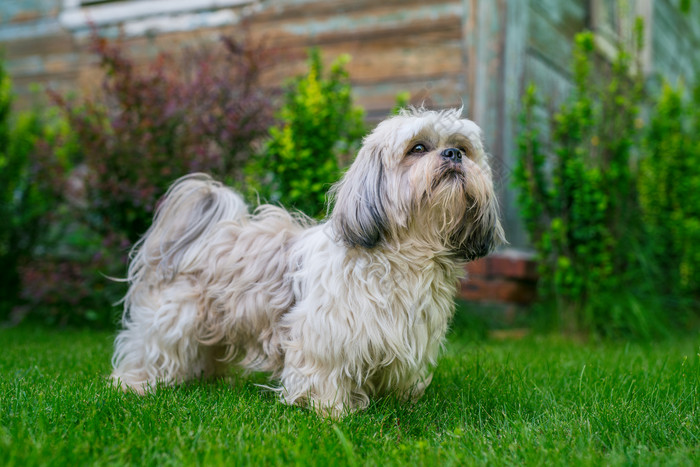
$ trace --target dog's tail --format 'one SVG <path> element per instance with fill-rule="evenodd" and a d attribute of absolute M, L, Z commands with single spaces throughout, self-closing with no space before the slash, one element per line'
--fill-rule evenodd
<path fill-rule="evenodd" d="M 140 281 L 145 274 L 155 274 L 158 280 L 171 280 L 181 271 L 195 264 L 198 256 L 207 240 L 208 235 L 220 221 L 245 221 L 248 217 L 246 205 L 241 196 L 231 189 L 202 173 L 195 173 L 179 178 L 167 191 L 156 211 L 153 223 L 144 236 L 136 243 L 131 251 L 127 281 L 132 284 Z"/>

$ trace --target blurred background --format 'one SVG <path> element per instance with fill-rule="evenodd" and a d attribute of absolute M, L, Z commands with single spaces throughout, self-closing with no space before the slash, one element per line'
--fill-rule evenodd
<path fill-rule="evenodd" d="M 482 127 L 494 170 L 509 246 L 467 266 L 471 280 L 460 283 L 459 315 L 489 329 L 515 329 L 515 334 L 541 328 L 575 335 L 644 338 L 698 330 L 700 290 L 700 116 L 700 2 L 691 0 L 471 0 L 430 2 L 406 0 L 2 0 L 0 8 L 0 321 L 13 324 L 26 321 L 113 328 L 121 312 L 114 305 L 126 288 L 107 277 L 123 277 L 129 246 L 147 229 L 155 204 L 172 180 L 190 171 L 207 171 L 235 186 L 255 205 L 259 199 L 297 209 L 320 219 L 325 215 L 325 193 L 351 161 L 366 131 L 402 106 L 459 107 Z"/>

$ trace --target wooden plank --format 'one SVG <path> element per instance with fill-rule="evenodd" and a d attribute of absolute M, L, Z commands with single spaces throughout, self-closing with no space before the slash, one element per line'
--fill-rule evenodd
<path fill-rule="evenodd" d="M 0 42 L 1 45 L 4 50 L 6 59 L 11 60 L 37 54 L 45 56 L 53 54 L 61 54 L 71 52 L 75 50 L 75 45 L 71 36 L 67 33 L 59 33 L 48 36 L 37 38 L 4 41 Z"/>
<path fill-rule="evenodd" d="M 473 117 L 476 113 L 476 99 L 478 99 L 477 80 L 477 71 L 479 64 L 477 49 L 478 36 L 477 34 L 478 0 L 463 0 L 462 33 L 463 38 L 462 53 L 463 83 L 464 93 L 462 97 L 467 114 Z"/>
<path fill-rule="evenodd" d="M 525 82 L 532 82 L 536 84 L 540 97 L 544 99 L 546 107 L 558 107 L 569 95 L 572 88 L 572 84 L 568 77 L 557 72 L 557 70 L 552 68 L 549 62 L 542 59 L 542 57 L 536 54 L 529 53 L 525 59 L 524 76 Z"/>
<path fill-rule="evenodd" d="M 62 5 L 62 0 L 3 0 L 0 3 L 0 24 L 5 23 L 19 23 L 33 21 L 39 18 L 52 17 L 57 15 Z"/>
<path fill-rule="evenodd" d="M 512 187 L 512 173 L 517 163 L 517 120 L 521 107 L 521 97 L 527 85 L 525 78 L 525 63 L 529 31 L 528 27 L 529 21 L 530 7 L 520 0 L 508 0 L 505 24 L 504 74 L 503 91 L 504 117 L 502 131 L 502 142 L 503 154 L 499 198 L 501 202 L 503 216 L 508 228 L 508 240 L 513 247 L 520 248 L 526 247 L 529 242 L 528 236 L 520 215 L 520 207 L 517 201 L 517 193 Z"/>
<path fill-rule="evenodd" d="M 502 86 L 504 70 L 502 60 L 505 43 L 504 23 L 505 15 L 505 0 L 490 1 L 484 0 L 477 0 L 470 3 L 470 11 L 464 13 L 473 15 L 474 21 L 469 20 L 467 31 L 468 36 L 467 46 L 471 48 L 468 66 L 476 68 L 472 76 L 474 81 L 471 90 L 470 116 L 484 130 L 484 135 L 496 157 L 501 157 L 502 145 L 499 136 L 502 119 L 502 96 L 500 90 Z"/>
<path fill-rule="evenodd" d="M 447 3 L 441 8 L 420 6 L 412 8 L 403 8 L 398 15 L 395 9 L 386 7 L 376 8 L 349 14 L 264 22 L 259 23 L 256 18 L 251 18 L 251 29 L 258 37 L 266 37 L 276 44 L 285 47 L 293 47 L 330 44 L 334 42 L 367 41 L 389 37 L 411 41 L 414 37 L 437 32 L 451 34 L 455 37 L 459 37 L 460 20 L 458 7 Z"/>
<path fill-rule="evenodd" d="M 540 16 L 567 36 L 572 37 L 577 33 L 587 27 L 586 21 L 587 17 L 587 5 L 588 1 L 572 0 L 535 0 L 529 2 L 529 5 L 535 15 Z"/>
<path fill-rule="evenodd" d="M 409 81 L 398 81 L 394 80 L 381 83 L 373 83 L 369 84 L 357 83 L 353 84 L 353 95 L 357 104 L 363 106 L 371 119 L 384 118 L 394 106 L 397 93 L 407 91 L 411 96 L 410 103 L 418 106 L 423 104 L 430 108 L 458 107 L 462 106 L 460 95 L 454 91 L 459 87 L 460 74 Z"/>
<path fill-rule="evenodd" d="M 700 37 L 694 35 L 692 24 L 699 28 L 700 21 L 690 22 L 690 15 L 682 15 L 671 5 L 664 1 L 654 2 L 652 40 L 652 71 L 663 75 L 673 83 L 683 80 L 687 84 L 697 83 L 699 78 L 694 62 L 697 58 L 697 51 L 700 47 Z"/>
<path fill-rule="evenodd" d="M 532 49 L 544 59 L 549 61 L 553 66 L 558 68 L 560 73 L 568 69 L 572 61 L 573 53 L 573 39 L 575 34 L 570 34 L 559 29 L 555 24 L 550 22 L 547 17 L 542 15 L 540 10 L 534 8 L 530 10 L 528 17 L 528 46 Z"/>
<path fill-rule="evenodd" d="M 385 80 L 397 77 L 412 78 L 459 73 L 459 58 L 461 50 L 459 43 L 444 43 L 438 48 L 428 46 L 416 47 L 409 50 L 404 49 L 380 47 L 361 47 L 357 49 L 351 61 L 348 65 L 348 69 L 354 81 L 361 82 L 368 81 Z M 348 49 L 344 47 L 327 46 L 322 50 L 330 56 L 337 55 Z"/>
<path fill-rule="evenodd" d="M 296 20 L 302 18 L 314 18 L 322 21 L 324 17 L 343 16 L 358 13 L 364 14 L 381 9 L 387 9 L 395 12 L 414 8 L 437 7 L 447 4 L 460 5 L 461 0 L 446 0 L 427 3 L 423 0 L 384 0 L 380 2 L 373 0 L 284 0 L 267 4 L 262 10 L 257 11 L 253 14 L 256 23 Z"/>

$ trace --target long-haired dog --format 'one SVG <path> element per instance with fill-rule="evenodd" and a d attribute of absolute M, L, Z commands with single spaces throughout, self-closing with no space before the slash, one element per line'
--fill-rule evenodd
<path fill-rule="evenodd" d="M 116 339 L 112 377 L 119 386 L 141 393 L 155 388 L 157 384 L 175 384 L 201 377 L 221 375 L 231 363 L 249 370 L 270 372 L 284 403 L 309 405 L 322 414 L 337 417 L 368 405 L 370 396 L 392 393 L 414 400 L 421 396 L 429 382 L 454 309 L 453 298 L 466 262 L 487 254 L 504 239 L 490 170 L 477 124 L 460 117 L 461 110 L 433 111 L 411 109 L 382 122 L 366 137 L 354 163 L 330 192 L 334 203 L 326 222 L 316 223 L 272 205 L 260 206 L 250 215 L 240 195 L 201 173 L 176 180 L 159 206 L 152 226 L 132 250 L 122 329 Z"/>

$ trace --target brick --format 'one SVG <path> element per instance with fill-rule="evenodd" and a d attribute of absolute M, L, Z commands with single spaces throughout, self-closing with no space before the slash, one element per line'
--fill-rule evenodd
<path fill-rule="evenodd" d="M 490 258 L 491 274 L 497 277 L 504 277 L 527 280 L 537 280 L 537 267 L 535 261 L 529 259 L 519 258 L 515 258 L 504 256 L 495 256 Z"/>
<path fill-rule="evenodd" d="M 486 257 L 470 262 L 466 265 L 466 269 L 469 276 L 482 276 L 486 277 L 490 275 L 490 267 L 491 261 L 490 257 Z"/>
<path fill-rule="evenodd" d="M 536 298 L 536 286 L 535 282 L 504 279 L 486 279 L 479 277 L 472 277 L 462 281 L 460 285 L 460 298 L 471 301 L 529 304 L 533 302 Z"/>
<path fill-rule="evenodd" d="M 537 265 L 531 254 L 522 252 L 515 250 L 505 250 L 471 262 L 466 265 L 466 270 L 469 275 L 486 277 L 491 278 L 498 278 L 502 277 L 523 280 L 536 281 L 538 276 L 537 271 Z"/>

